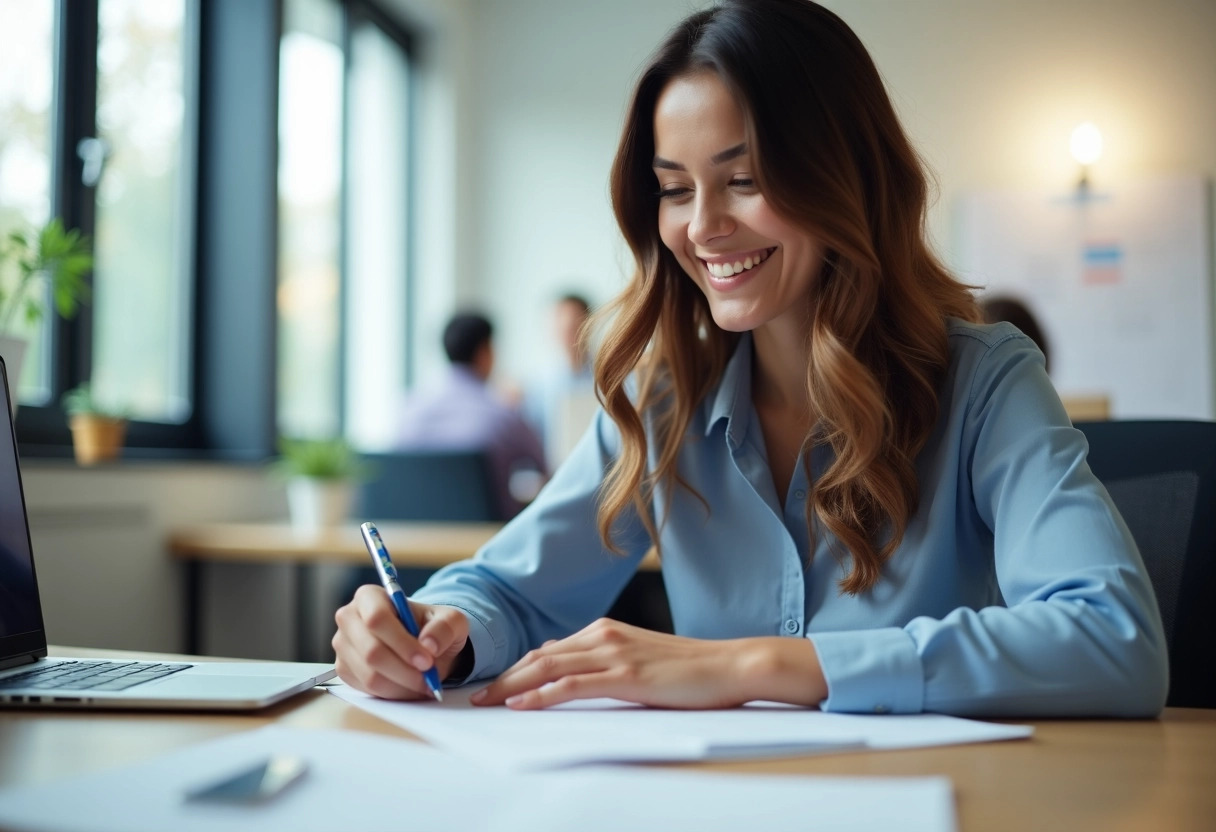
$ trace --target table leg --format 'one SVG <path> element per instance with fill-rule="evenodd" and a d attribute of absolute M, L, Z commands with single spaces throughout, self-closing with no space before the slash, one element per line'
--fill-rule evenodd
<path fill-rule="evenodd" d="M 192 559 L 184 562 L 184 627 L 186 654 L 191 655 L 201 655 L 201 637 L 202 623 L 200 619 L 202 612 L 202 562 Z"/>
<path fill-rule="evenodd" d="M 297 661 L 306 662 L 315 661 L 314 639 L 315 633 L 315 593 L 316 583 L 313 565 L 306 563 L 298 563 L 296 567 L 296 585 L 297 589 L 295 651 Z"/>

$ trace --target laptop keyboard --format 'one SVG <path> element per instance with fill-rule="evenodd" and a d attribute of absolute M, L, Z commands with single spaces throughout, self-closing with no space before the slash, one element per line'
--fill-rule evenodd
<path fill-rule="evenodd" d="M 30 688 L 64 690 L 119 691 L 172 674 L 191 667 L 189 663 L 178 663 L 91 661 L 84 660 L 76 661 L 67 660 L 0 679 L 0 691 L 22 688 Z"/>

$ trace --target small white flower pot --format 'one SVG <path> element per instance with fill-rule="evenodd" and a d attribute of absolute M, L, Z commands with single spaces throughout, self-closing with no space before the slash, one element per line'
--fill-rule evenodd
<path fill-rule="evenodd" d="M 349 481 L 299 477 L 287 481 L 287 492 L 289 511 L 292 527 L 298 532 L 314 534 L 325 528 L 341 525 L 348 520 L 354 493 L 352 485 Z"/>

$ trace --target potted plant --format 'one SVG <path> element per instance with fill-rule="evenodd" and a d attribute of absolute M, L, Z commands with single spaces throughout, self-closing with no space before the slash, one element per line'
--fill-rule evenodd
<path fill-rule="evenodd" d="M 289 511 L 292 525 L 296 530 L 306 533 L 314 533 L 323 528 L 340 524 L 348 518 L 353 498 L 354 483 L 364 475 L 364 466 L 360 457 L 343 438 L 317 439 L 295 439 L 281 438 L 279 444 L 280 456 L 274 465 L 274 472 L 286 482 Z"/>
<path fill-rule="evenodd" d="M 85 278 L 93 266 L 89 239 L 77 230 L 67 230 L 57 217 L 35 231 L 13 231 L 0 244 L 0 353 L 4 358 L 14 390 L 19 382 L 27 342 L 24 333 L 44 315 L 45 292 L 39 290 L 42 284 L 48 285 L 55 310 L 63 318 L 70 319 L 89 298 L 89 285 Z M 16 407 L 16 394 L 12 403 Z"/>
<path fill-rule="evenodd" d="M 78 463 L 86 466 L 117 459 L 121 454 L 127 426 L 127 420 L 124 414 L 112 408 L 100 405 L 96 400 L 89 384 L 84 383 L 63 394 L 62 404 L 69 417 L 69 424 L 72 434 L 75 457 Z"/>

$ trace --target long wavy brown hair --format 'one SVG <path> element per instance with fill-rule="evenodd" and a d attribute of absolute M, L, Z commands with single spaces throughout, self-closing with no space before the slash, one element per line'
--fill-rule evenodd
<path fill-rule="evenodd" d="M 602 488 L 598 519 L 600 535 L 610 547 L 620 515 L 633 506 L 657 545 L 659 540 L 652 508 L 657 486 L 693 488 L 678 476 L 677 464 L 684 436 L 697 407 L 718 382 L 740 336 L 715 326 L 706 299 L 659 238 L 653 121 L 657 98 L 672 79 L 707 69 L 716 73 L 744 110 L 760 190 L 773 209 L 817 236 L 827 251 L 808 315 L 806 385 L 819 423 L 804 443 L 803 466 L 814 443 L 827 443 L 834 458 L 809 489 L 806 518 L 814 540 L 817 527 L 831 534 L 835 557 L 852 556 L 851 572 L 839 583 L 842 591 L 856 594 L 874 587 L 918 506 L 918 489 L 914 461 L 938 418 L 938 387 L 949 361 L 946 317 L 980 320 L 973 294 L 947 272 L 925 242 L 927 183 L 922 164 L 901 127 L 875 65 L 859 39 L 838 16 L 808 0 L 729 0 L 679 23 L 646 65 L 634 92 L 611 175 L 614 213 L 637 264 L 628 287 L 604 312 L 611 321 L 595 365 L 596 382 L 603 406 L 620 430 L 622 445 Z M 625 383 L 636 373 L 637 390 L 631 398 Z M 651 422 L 649 440 L 643 416 Z"/>

